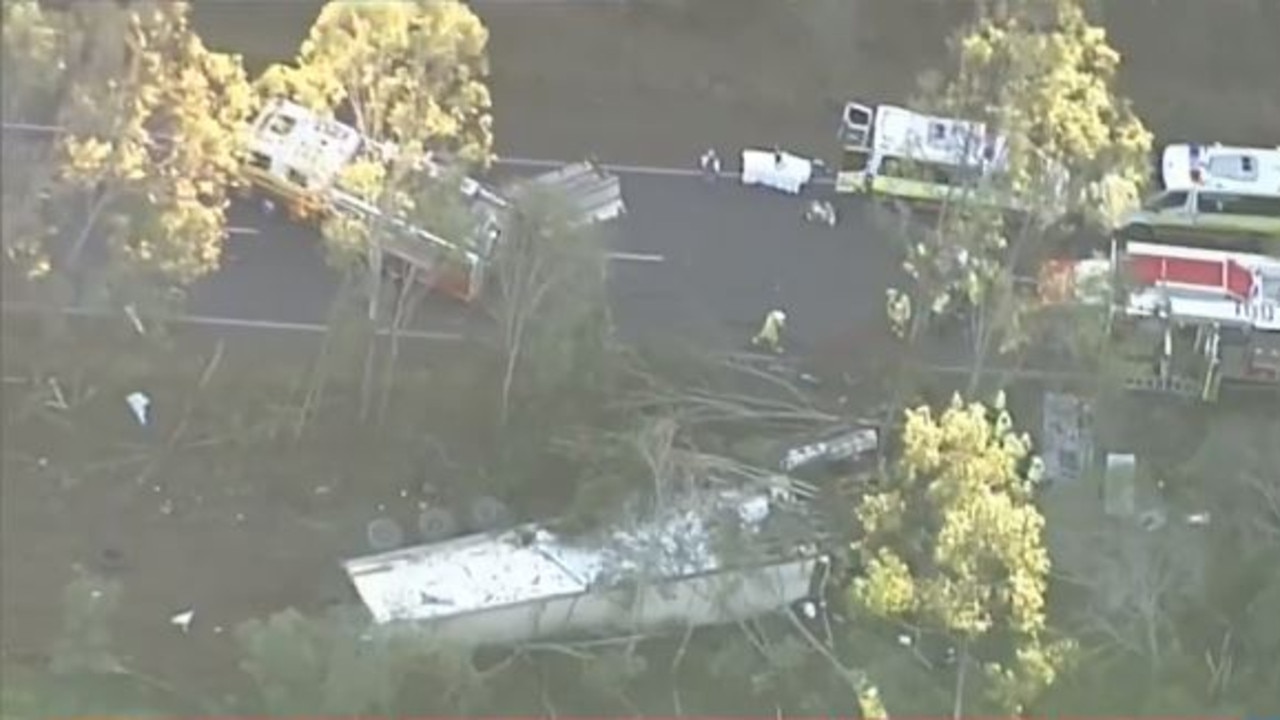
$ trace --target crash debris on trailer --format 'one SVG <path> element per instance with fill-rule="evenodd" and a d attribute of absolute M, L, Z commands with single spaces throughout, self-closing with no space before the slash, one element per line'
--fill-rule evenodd
<path fill-rule="evenodd" d="M 681 495 L 659 509 L 599 531 L 576 534 L 557 529 L 557 523 L 531 524 L 353 559 L 344 563 L 345 573 L 376 624 L 407 623 L 438 638 L 471 645 L 514 644 L 555 637 L 650 634 L 671 628 L 723 624 L 791 607 L 812 597 L 815 578 L 828 564 L 820 548 L 823 535 L 811 501 L 817 488 L 798 481 L 781 478 L 751 487 L 716 487 Z"/>

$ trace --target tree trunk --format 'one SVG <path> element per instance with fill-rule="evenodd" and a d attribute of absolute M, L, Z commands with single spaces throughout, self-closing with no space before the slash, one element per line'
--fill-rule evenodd
<path fill-rule="evenodd" d="M 957 658 L 958 666 L 954 693 L 952 714 L 953 720 L 959 720 L 963 717 L 964 697 L 968 663 L 968 641 L 966 640 L 961 643 Z"/>
<path fill-rule="evenodd" d="M 83 226 L 75 241 L 65 257 L 63 264 L 64 273 L 72 282 L 72 303 L 78 303 L 83 291 L 83 285 L 78 268 L 80 256 L 85 248 L 101 214 L 109 204 L 113 194 L 109 192 L 102 192 L 93 200 Z"/>
<path fill-rule="evenodd" d="M 514 379 L 514 375 L 521 352 L 523 341 L 525 319 L 522 315 L 517 320 L 511 343 L 507 349 L 507 359 L 501 392 L 500 409 L 500 426 L 505 427 L 509 419 L 510 403 L 510 395 Z"/>
<path fill-rule="evenodd" d="M 398 360 L 400 333 L 402 327 L 412 315 L 409 299 L 417 287 L 417 266 L 410 268 L 399 294 L 392 320 L 389 340 L 390 346 L 382 377 L 383 390 L 379 406 L 378 417 L 379 423 L 384 421 L 394 384 L 395 370 Z"/>

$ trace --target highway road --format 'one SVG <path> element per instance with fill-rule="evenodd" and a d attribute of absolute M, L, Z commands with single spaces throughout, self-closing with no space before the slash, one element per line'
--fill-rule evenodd
<path fill-rule="evenodd" d="M 897 250 L 877 235 L 863 200 L 840 199 L 841 224 L 832 230 L 801 222 L 804 200 L 725 180 L 711 185 L 696 177 L 640 171 L 619 171 L 630 214 L 607 231 L 608 243 L 621 257 L 610 264 L 614 313 L 623 334 L 631 338 L 688 341 L 719 350 L 743 345 L 769 308 L 782 307 L 789 315 L 789 331 L 799 351 L 846 344 L 848 339 L 884 330 L 884 291 L 897 277 Z M 316 231 L 240 209 L 231 224 L 256 228 L 257 234 L 237 234 L 228 241 L 222 270 L 192 288 L 190 312 L 197 315 L 291 323 L 324 323 L 338 286 L 338 274 L 326 266 Z M 437 300 L 422 310 L 417 328 L 439 332 L 456 332 L 484 321 L 477 314 Z"/>

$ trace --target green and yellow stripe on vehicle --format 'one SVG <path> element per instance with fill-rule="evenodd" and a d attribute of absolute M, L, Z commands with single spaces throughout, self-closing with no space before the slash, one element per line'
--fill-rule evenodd
<path fill-rule="evenodd" d="M 886 196 L 920 204 L 937 205 L 967 196 L 982 198 L 986 194 L 979 191 L 971 193 L 969 190 L 932 182 L 891 176 L 871 176 L 869 183 L 866 175 L 861 173 L 841 173 L 837 176 L 836 193 L 868 193 L 873 195 Z M 1000 201 L 985 203 L 1008 211 L 1021 209 L 1019 204 L 1011 199 L 1005 198 Z"/>

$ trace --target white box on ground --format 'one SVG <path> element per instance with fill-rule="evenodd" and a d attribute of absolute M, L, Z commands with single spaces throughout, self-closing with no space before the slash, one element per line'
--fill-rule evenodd
<path fill-rule="evenodd" d="M 743 185 L 760 185 L 791 194 L 799 194 L 803 187 L 812 180 L 813 170 L 812 160 L 782 151 L 747 149 L 742 152 L 742 173 L 741 177 Z"/>

